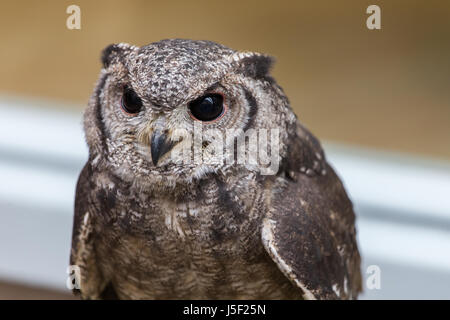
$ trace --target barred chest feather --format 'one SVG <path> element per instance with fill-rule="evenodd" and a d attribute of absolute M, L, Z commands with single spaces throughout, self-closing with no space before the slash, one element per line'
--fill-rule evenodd
<path fill-rule="evenodd" d="M 300 292 L 283 275 L 265 251 L 261 242 L 260 229 L 265 210 L 264 195 L 264 188 L 255 186 L 262 183 L 255 175 L 237 176 L 231 181 L 223 181 L 216 177 L 206 180 L 182 197 L 174 198 L 171 194 L 145 192 L 135 185 L 131 186 L 113 176 L 99 172 L 99 177 L 92 179 L 96 184 L 91 201 L 96 203 L 95 225 L 97 241 L 95 249 L 100 270 L 112 283 L 120 298 L 143 299 L 271 299 L 300 298 Z"/>

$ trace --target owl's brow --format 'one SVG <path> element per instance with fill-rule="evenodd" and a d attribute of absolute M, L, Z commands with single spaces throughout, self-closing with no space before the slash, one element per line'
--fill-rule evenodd
<path fill-rule="evenodd" d="M 140 96 L 136 90 L 133 87 L 130 82 L 129 82 L 124 85 L 123 84 L 123 89 L 129 88 L 133 90 L 139 98 L 146 102 L 151 104 L 155 109 L 162 109 L 163 107 L 163 106 L 155 101 L 144 96 Z"/>
<path fill-rule="evenodd" d="M 215 90 L 216 89 L 221 86 L 220 82 L 216 82 L 210 86 L 205 90 L 206 92 Z"/>

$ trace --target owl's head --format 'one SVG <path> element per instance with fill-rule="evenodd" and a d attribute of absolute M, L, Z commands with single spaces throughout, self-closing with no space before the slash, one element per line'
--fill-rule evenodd
<path fill-rule="evenodd" d="M 251 52 L 238 52 L 213 42 L 176 39 L 170 39 L 139 47 L 122 43 L 108 46 L 102 53 L 103 69 L 85 115 L 84 125 L 92 164 L 96 166 L 105 166 L 121 178 L 130 181 L 138 181 L 144 185 L 170 187 L 179 184 L 188 184 L 210 175 L 226 175 L 237 170 L 266 174 L 275 174 L 285 153 L 289 126 L 297 121 L 282 90 L 268 74 L 273 60 L 268 56 Z"/>

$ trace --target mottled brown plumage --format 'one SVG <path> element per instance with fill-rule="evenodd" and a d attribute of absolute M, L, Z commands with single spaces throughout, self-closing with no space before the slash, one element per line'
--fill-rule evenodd
<path fill-rule="evenodd" d="M 113 45 L 104 50 L 102 58 L 104 67 L 85 114 L 84 124 L 89 150 L 89 159 L 79 178 L 76 194 L 71 264 L 79 266 L 81 271 L 81 297 L 88 299 L 110 298 L 137 299 L 321 299 L 356 298 L 361 288 L 360 259 L 357 247 L 352 205 L 338 177 L 327 163 L 319 142 L 297 121 L 282 90 L 268 73 L 272 58 L 256 53 L 238 52 L 212 42 L 174 39 L 161 41 L 141 48 L 125 44 Z M 229 129 L 234 129 L 229 140 L 223 138 L 224 146 L 234 160 L 238 151 L 231 146 L 249 130 L 279 130 L 279 144 L 268 147 L 274 155 L 278 145 L 279 163 L 275 172 L 268 174 L 258 164 L 216 161 L 219 156 L 212 147 L 219 137 L 229 135 Z M 206 94 L 220 94 L 224 101 L 222 114 L 213 121 L 199 121 L 192 118 L 191 102 Z M 130 87 L 142 102 L 142 108 L 132 114 L 122 111 L 121 98 Z M 196 125 L 204 130 L 199 147 L 203 156 L 199 163 L 179 151 L 195 149 L 195 135 Z M 251 142 L 243 147 L 249 152 Z"/>

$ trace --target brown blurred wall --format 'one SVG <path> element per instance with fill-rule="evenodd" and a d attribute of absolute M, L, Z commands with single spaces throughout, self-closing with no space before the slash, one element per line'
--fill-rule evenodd
<path fill-rule="evenodd" d="M 111 43 L 124 42 L 141 45 L 161 39 L 174 37 L 215 40 L 236 49 L 258 51 L 271 54 L 278 59 L 273 74 L 286 91 L 300 120 L 322 139 L 450 159 L 450 1 L 272 1 L 83 1 L 22 1 L 2 1 L 0 5 L 0 94 L 23 95 L 58 99 L 77 102 L 82 106 L 88 99 L 100 68 L 99 55 L 102 48 Z M 381 6 L 382 29 L 370 31 L 366 27 L 366 7 L 372 3 Z M 66 25 L 66 7 L 74 3 L 81 7 L 81 30 L 67 30 Z"/>

